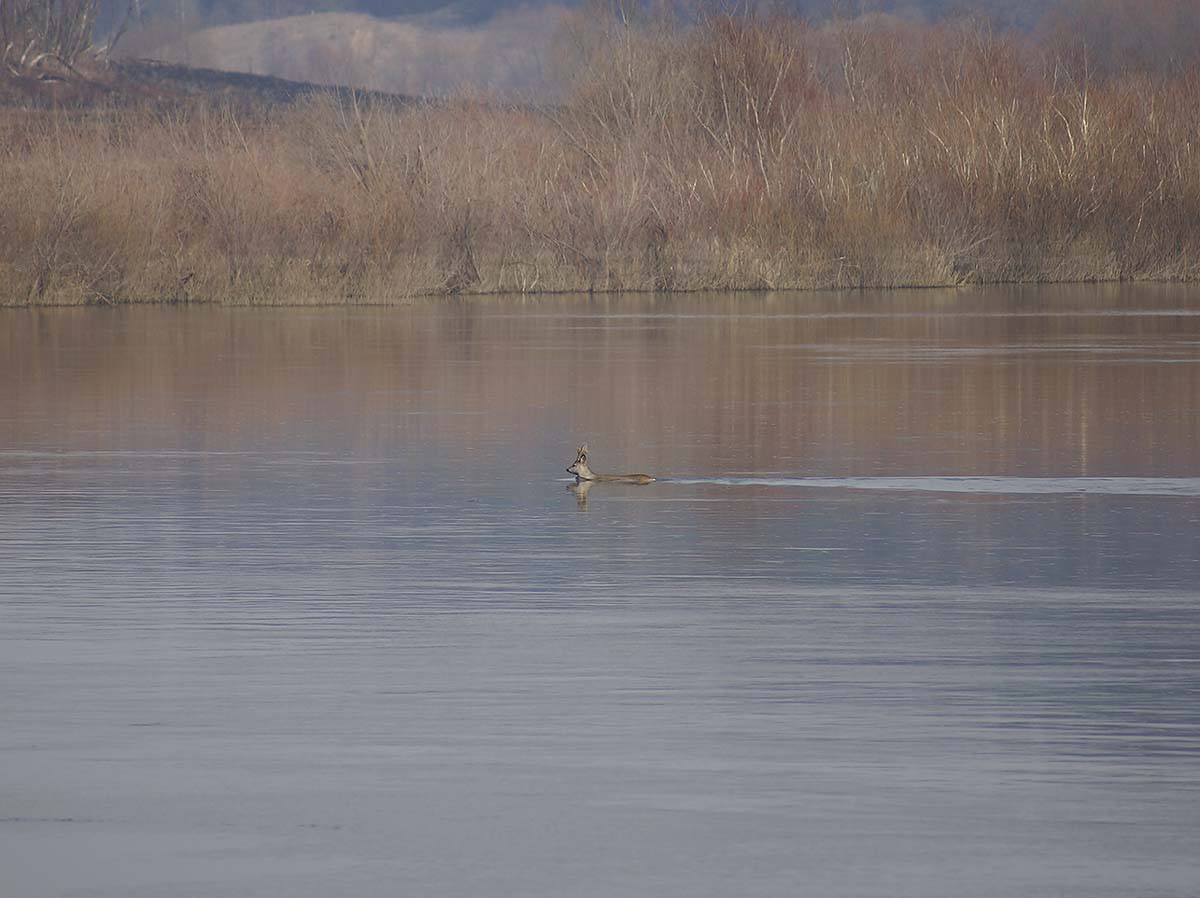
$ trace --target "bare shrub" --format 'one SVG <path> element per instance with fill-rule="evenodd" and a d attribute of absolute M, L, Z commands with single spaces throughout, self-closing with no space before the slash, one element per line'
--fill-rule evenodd
<path fill-rule="evenodd" d="M 515 107 L 483 94 L 401 107 L 371 103 L 353 91 L 329 94 L 290 108 L 234 112 L 201 105 L 163 114 L 133 109 L 89 117 L 8 109 L 0 119 L 0 287 L 7 302 L 106 302 L 136 299 L 241 302 L 380 302 L 418 293 L 565 290 L 784 288 L 1112 278 L 1194 278 L 1200 275 L 1200 121 L 1197 68 L 1083 78 L 1039 59 L 1036 45 L 974 22 L 920 26 L 879 18 L 811 27 L 787 17 L 718 14 L 686 22 L 653 15 L 595 18 L 579 13 L 570 36 L 575 48 L 563 102 L 547 108 Z"/>

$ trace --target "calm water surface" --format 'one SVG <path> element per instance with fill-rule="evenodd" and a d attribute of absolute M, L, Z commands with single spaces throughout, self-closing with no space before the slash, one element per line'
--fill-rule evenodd
<path fill-rule="evenodd" d="M 153 898 L 285 896 L 878 896 L 884 898 L 1200 895 L 1200 293 L 1195 288 L 1094 288 L 776 296 L 441 301 L 375 310 L 106 309 L 3 312 L 0 330 L 0 895 Z M 660 483 L 570 491 L 564 469 L 585 439 L 597 471 L 649 471 Z"/>

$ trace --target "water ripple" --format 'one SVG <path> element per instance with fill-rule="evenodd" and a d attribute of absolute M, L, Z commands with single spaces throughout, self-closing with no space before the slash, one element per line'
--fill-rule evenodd
<path fill-rule="evenodd" d="M 763 477 L 670 478 L 660 482 L 681 485 L 710 485 L 780 487 L 824 489 L 835 488 L 863 490 L 998 494 L 1080 494 L 1200 498 L 1200 478 L 1130 477 L 983 477 L 961 476 L 871 477 L 824 478 L 820 477 Z"/>

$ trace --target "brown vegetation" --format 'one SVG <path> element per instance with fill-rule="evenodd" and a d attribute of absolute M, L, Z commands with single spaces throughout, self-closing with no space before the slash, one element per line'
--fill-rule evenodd
<path fill-rule="evenodd" d="M 478 98 L 398 108 L 327 96 L 249 114 L 205 106 L 76 114 L 5 110 L 0 122 L 0 301 L 12 303 L 212 300 L 237 303 L 380 302 L 422 293 L 567 290 L 791 288 L 1042 280 L 1194 278 L 1200 273 L 1200 73 L 1193 63 L 1162 71 L 1108 69 L 1095 75 L 1064 56 L 973 24 L 914 26 L 887 20 L 862 20 L 811 28 L 796 19 L 716 15 L 689 26 L 653 19 L 599 26 L 583 15 L 563 40 L 571 75 L 563 103 L 545 109 L 504 106 Z"/>

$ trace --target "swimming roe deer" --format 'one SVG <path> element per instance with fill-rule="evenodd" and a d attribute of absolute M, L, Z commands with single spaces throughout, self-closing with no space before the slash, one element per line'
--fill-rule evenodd
<path fill-rule="evenodd" d="M 576 478 L 576 483 L 587 482 L 617 482 L 643 485 L 654 482 L 655 478 L 643 473 L 611 474 L 599 474 L 592 471 L 588 465 L 587 456 L 587 446 L 585 444 L 578 449 L 576 458 L 573 464 L 566 469 L 568 473 L 574 474 Z"/>

